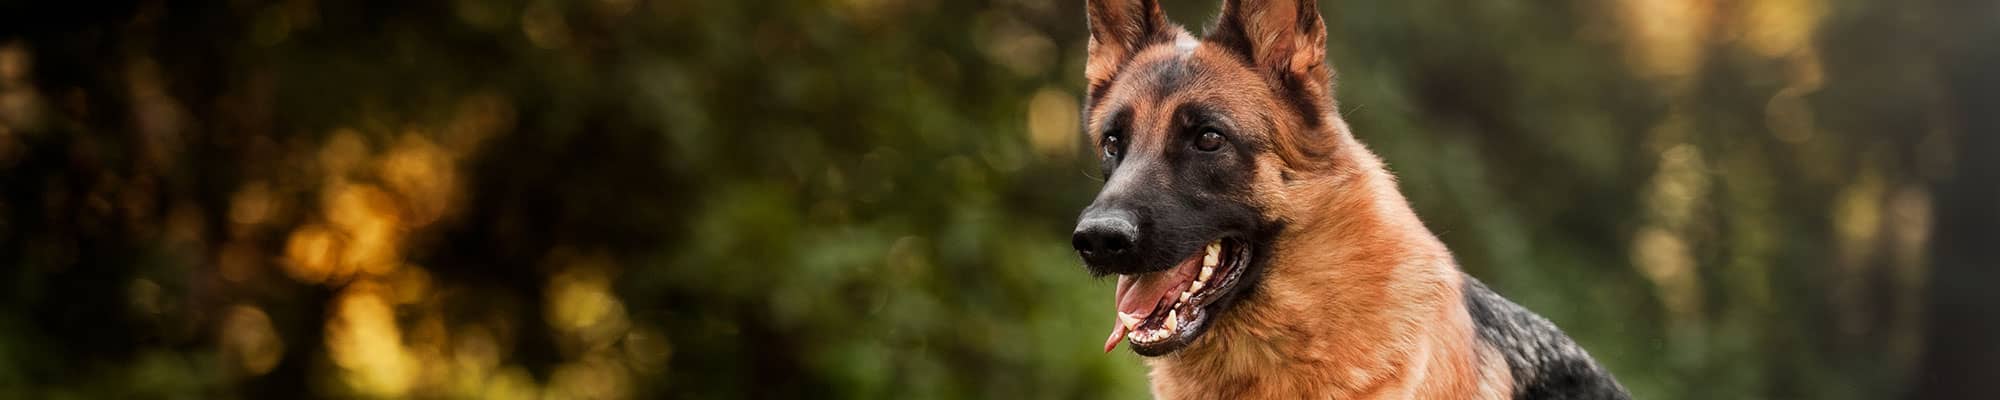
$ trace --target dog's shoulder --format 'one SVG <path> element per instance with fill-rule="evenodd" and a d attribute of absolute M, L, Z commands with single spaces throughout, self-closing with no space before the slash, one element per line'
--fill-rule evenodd
<path fill-rule="evenodd" d="M 1479 340 L 1503 355 L 1512 377 L 1514 399 L 1630 399 L 1629 395 L 1604 368 L 1600 366 L 1580 347 L 1550 321 L 1499 295 L 1468 274 L 1464 279 L 1463 296 L 1466 307 L 1476 328 Z"/>

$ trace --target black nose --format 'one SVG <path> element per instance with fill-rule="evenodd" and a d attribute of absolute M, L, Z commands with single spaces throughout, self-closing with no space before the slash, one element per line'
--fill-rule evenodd
<path fill-rule="evenodd" d="M 1137 226 L 1132 222 L 1131 213 L 1115 210 L 1089 212 L 1084 215 L 1073 234 L 1072 245 L 1093 269 L 1109 267 L 1115 269 L 1133 256 L 1135 244 L 1139 239 Z"/>

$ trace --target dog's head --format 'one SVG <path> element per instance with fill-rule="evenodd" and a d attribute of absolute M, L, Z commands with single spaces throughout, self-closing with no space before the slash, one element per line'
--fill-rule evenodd
<path fill-rule="evenodd" d="M 1084 132 L 1097 151 L 1106 181 L 1096 199 L 1082 212 L 1072 242 L 1093 275 L 1119 275 L 1116 297 L 1117 321 L 1105 350 L 1128 338 L 1137 353 L 1151 357 L 1171 353 L 1196 341 L 1219 316 L 1258 287 L 1274 242 L 1288 220 L 1275 211 L 1289 182 L 1339 170 L 1330 154 L 1346 128 L 1334 112 L 1330 70 L 1325 63 L 1325 28 L 1313 0 L 1226 0 L 1216 24 L 1200 39 L 1168 21 L 1154 0 L 1088 0 L 1089 46 Z"/>

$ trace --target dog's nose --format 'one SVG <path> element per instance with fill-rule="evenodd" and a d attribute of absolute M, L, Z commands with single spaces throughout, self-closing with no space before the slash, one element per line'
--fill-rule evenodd
<path fill-rule="evenodd" d="M 1115 263 L 1120 259 L 1130 257 L 1138 239 L 1138 228 L 1131 222 L 1130 213 L 1120 211 L 1088 212 L 1073 232 L 1072 242 L 1073 246 L 1089 265 L 1104 266 Z"/>

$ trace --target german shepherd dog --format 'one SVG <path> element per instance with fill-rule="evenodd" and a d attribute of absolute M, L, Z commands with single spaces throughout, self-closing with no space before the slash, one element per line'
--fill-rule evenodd
<path fill-rule="evenodd" d="M 1073 244 L 1094 276 L 1117 275 L 1114 327 L 1103 348 L 1107 353 L 1124 340 L 1150 364 L 1153 395 L 1173 399 L 1268 398 L 1299 399 L 1629 399 L 1614 378 L 1550 322 L 1501 297 L 1459 270 L 1451 253 L 1416 217 L 1381 160 L 1358 142 L 1335 109 L 1331 70 L 1325 62 L 1326 29 L 1313 0 L 1225 0 L 1218 21 L 1199 39 L 1167 20 L 1155 0 L 1087 0 L 1089 36 L 1084 130 L 1099 154 L 1106 182 L 1073 232 Z"/>

